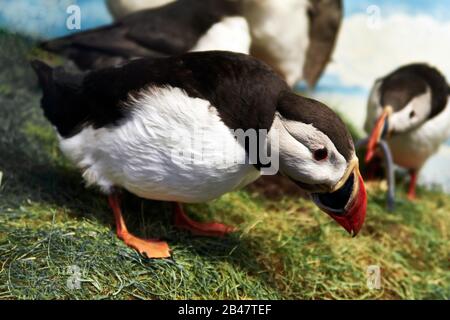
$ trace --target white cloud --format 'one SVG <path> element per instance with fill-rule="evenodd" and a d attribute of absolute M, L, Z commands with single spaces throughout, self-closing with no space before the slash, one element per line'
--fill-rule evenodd
<path fill-rule="evenodd" d="M 450 147 L 444 145 L 435 156 L 431 157 L 425 165 L 423 169 L 421 170 L 419 182 L 425 185 L 438 185 L 442 186 L 445 192 L 450 193 L 450 167 L 447 165 L 450 161 Z"/>
<path fill-rule="evenodd" d="M 427 62 L 437 67 L 450 79 L 450 22 L 436 20 L 429 16 L 422 15 L 412 16 L 397 14 L 381 19 L 377 28 L 371 28 L 369 16 L 362 14 L 356 14 L 344 20 L 332 61 L 326 72 L 338 76 L 344 85 L 355 85 L 369 88 L 375 79 L 384 75 L 402 65 L 413 62 Z"/>

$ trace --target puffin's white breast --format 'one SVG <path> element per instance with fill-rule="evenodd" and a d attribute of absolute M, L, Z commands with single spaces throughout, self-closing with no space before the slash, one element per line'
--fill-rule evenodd
<path fill-rule="evenodd" d="M 245 18 L 238 16 L 233 16 L 231 17 L 227 17 L 212 25 L 210 29 L 199 39 L 197 43 L 190 51 L 200 51 L 221 50 L 249 54 L 251 41 L 250 33 L 248 24 Z"/>
<path fill-rule="evenodd" d="M 200 38 L 195 46 L 189 51 L 200 51 L 221 50 L 248 54 L 250 50 L 251 38 L 248 24 L 246 18 L 239 16 L 224 17 L 222 20 L 212 25 L 208 31 Z M 108 0 L 108 8 L 116 19 L 137 11 L 145 9 L 153 8 L 167 4 L 176 0 Z"/>
<path fill-rule="evenodd" d="M 288 84 L 292 86 L 302 77 L 303 69 L 306 58 L 306 52 L 309 45 L 309 20 L 307 14 L 309 4 L 308 0 L 248 0 L 243 2 L 244 14 L 249 23 L 252 40 L 251 50 L 254 55 L 270 64 L 274 68 L 284 76 Z"/>
<path fill-rule="evenodd" d="M 83 176 L 87 183 L 96 185 L 106 192 L 110 192 L 112 187 L 119 186 L 141 197 L 158 200 L 189 202 L 200 202 L 207 201 L 251 182 L 259 177 L 259 172 L 251 165 L 245 164 L 246 154 L 242 146 L 238 144 L 229 128 L 221 121 L 216 109 L 204 100 L 190 97 L 180 88 L 165 87 L 147 89 L 132 99 L 129 105 L 132 114 L 118 126 L 96 129 L 89 127 L 69 139 L 60 139 L 61 150 L 83 170 Z"/>

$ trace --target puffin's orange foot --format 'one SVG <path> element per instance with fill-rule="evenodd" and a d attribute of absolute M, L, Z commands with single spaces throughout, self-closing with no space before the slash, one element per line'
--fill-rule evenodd
<path fill-rule="evenodd" d="M 415 201 L 417 198 L 416 193 L 414 192 L 411 193 L 410 191 L 407 195 L 407 198 L 411 201 Z"/>
<path fill-rule="evenodd" d="M 205 236 L 222 237 L 232 232 L 236 231 L 235 227 L 225 225 L 225 224 L 215 222 L 205 223 L 198 222 L 191 219 L 186 215 L 181 205 L 177 203 L 175 211 L 175 225 L 179 228 L 184 229 L 190 231 L 193 235 Z"/>
<path fill-rule="evenodd" d="M 412 201 L 416 200 L 416 186 L 418 175 L 417 177 L 417 172 L 414 170 L 410 170 L 410 181 L 409 185 L 408 192 L 407 196 L 410 201 Z"/>
<path fill-rule="evenodd" d="M 146 240 L 142 239 L 130 234 L 126 234 L 121 237 L 128 246 L 133 248 L 138 251 L 142 255 L 148 258 L 166 258 L 170 257 L 170 249 L 167 243 L 163 241 L 153 240 Z"/>
<path fill-rule="evenodd" d="M 121 210 L 119 202 L 118 194 L 114 193 L 109 196 L 109 203 L 114 213 L 117 231 L 117 236 L 121 239 L 130 247 L 134 248 L 141 254 L 149 258 L 166 258 L 170 257 L 170 250 L 168 244 L 165 242 L 154 240 L 145 240 L 137 237 L 128 232 Z"/>
<path fill-rule="evenodd" d="M 215 222 L 207 223 L 202 223 L 194 221 L 190 223 L 185 223 L 184 221 L 180 221 L 176 220 L 175 225 L 179 228 L 184 229 L 190 231 L 193 235 L 203 236 L 222 237 L 236 230 L 234 227 L 219 223 Z"/>

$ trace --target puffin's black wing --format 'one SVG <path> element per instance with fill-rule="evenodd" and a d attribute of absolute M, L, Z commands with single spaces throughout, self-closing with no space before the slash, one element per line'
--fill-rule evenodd
<path fill-rule="evenodd" d="M 126 17 L 111 25 L 95 29 L 42 43 L 41 47 L 47 50 L 64 55 L 73 60 L 81 69 L 91 69 L 114 65 L 121 63 L 132 58 L 141 57 L 154 57 L 180 54 L 188 51 L 193 48 L 201 36 L 214 24 L 226 16 L 237 14 L 237 6 L 235 2 L 226 0 L 179 0 L 164 6 L 137 12 Z"/>
<path fill-rule="evenodd" d="M 280 92 L 289 89 L 286 83 L 264 63 L 247 55 L 220 51 L 190 53 L 166 58 L 148 58 L 134 60 L 120 67 L 108 68 L 93 71 L 80 75 L 69 74 L 60 69 L 53 69 L 41 62 L 35 60 L 32 64 L 37 74 L 44 92 L 42 103 L 45 114 L 63 137 L 69 137 L 75 134 L 85 126 L 91 125 L 95 128 L 115 125 L 121 121 L 125 121 L 130 111 L 127 102 L 130 94 L 136 94 L 151 87 L 160 87 L 169 86 L 183 89 L 189 96 L 208 100 L 217 110 L 224 123 L 231 129 L 269 129 L 274 117 Z"/>
<path fill-rule="evenodd" d="M 64 55 L 75 62 L 81 69 L 94 69 L 122 63 L 134 57 L 161 56 L 163 53 L 142 46 L 127 37 L 128 27 L 121 23 L 117 23 L 112 25 L 87 31 L 45 42 L 40 44 L 41 48 L 53 52 Z"/>

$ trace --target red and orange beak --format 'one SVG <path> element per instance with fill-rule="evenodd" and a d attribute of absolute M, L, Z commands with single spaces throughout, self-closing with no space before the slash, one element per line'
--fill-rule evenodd
<path fill-rule="evenodd" d="M 337 222 L 348 232 L 354 236 L 356 236 L 362 227 L 366 216 L 367 200 L 367 196 L 363 180 L 359 170 L 358 160 L 356 157 L 350 164 L 346 172 L 343 177 L 329 193 L 316 193 L 312 195 L 313 200 L 320 209 L 332 217 Z"/>
<path fill-rule="evenodd" d="M 370 136 L 367 146 L 367 150 L 365 158 L 366 163 L 370 162 L 375 154 L 377 146 L 379 142 L 383 135 L 387 133 L 387 127 L 386 127 L 389 116 L 392 114 L 392 107 L 388 106 L 383 109 L 382 113 L 377 120 Z"/>

